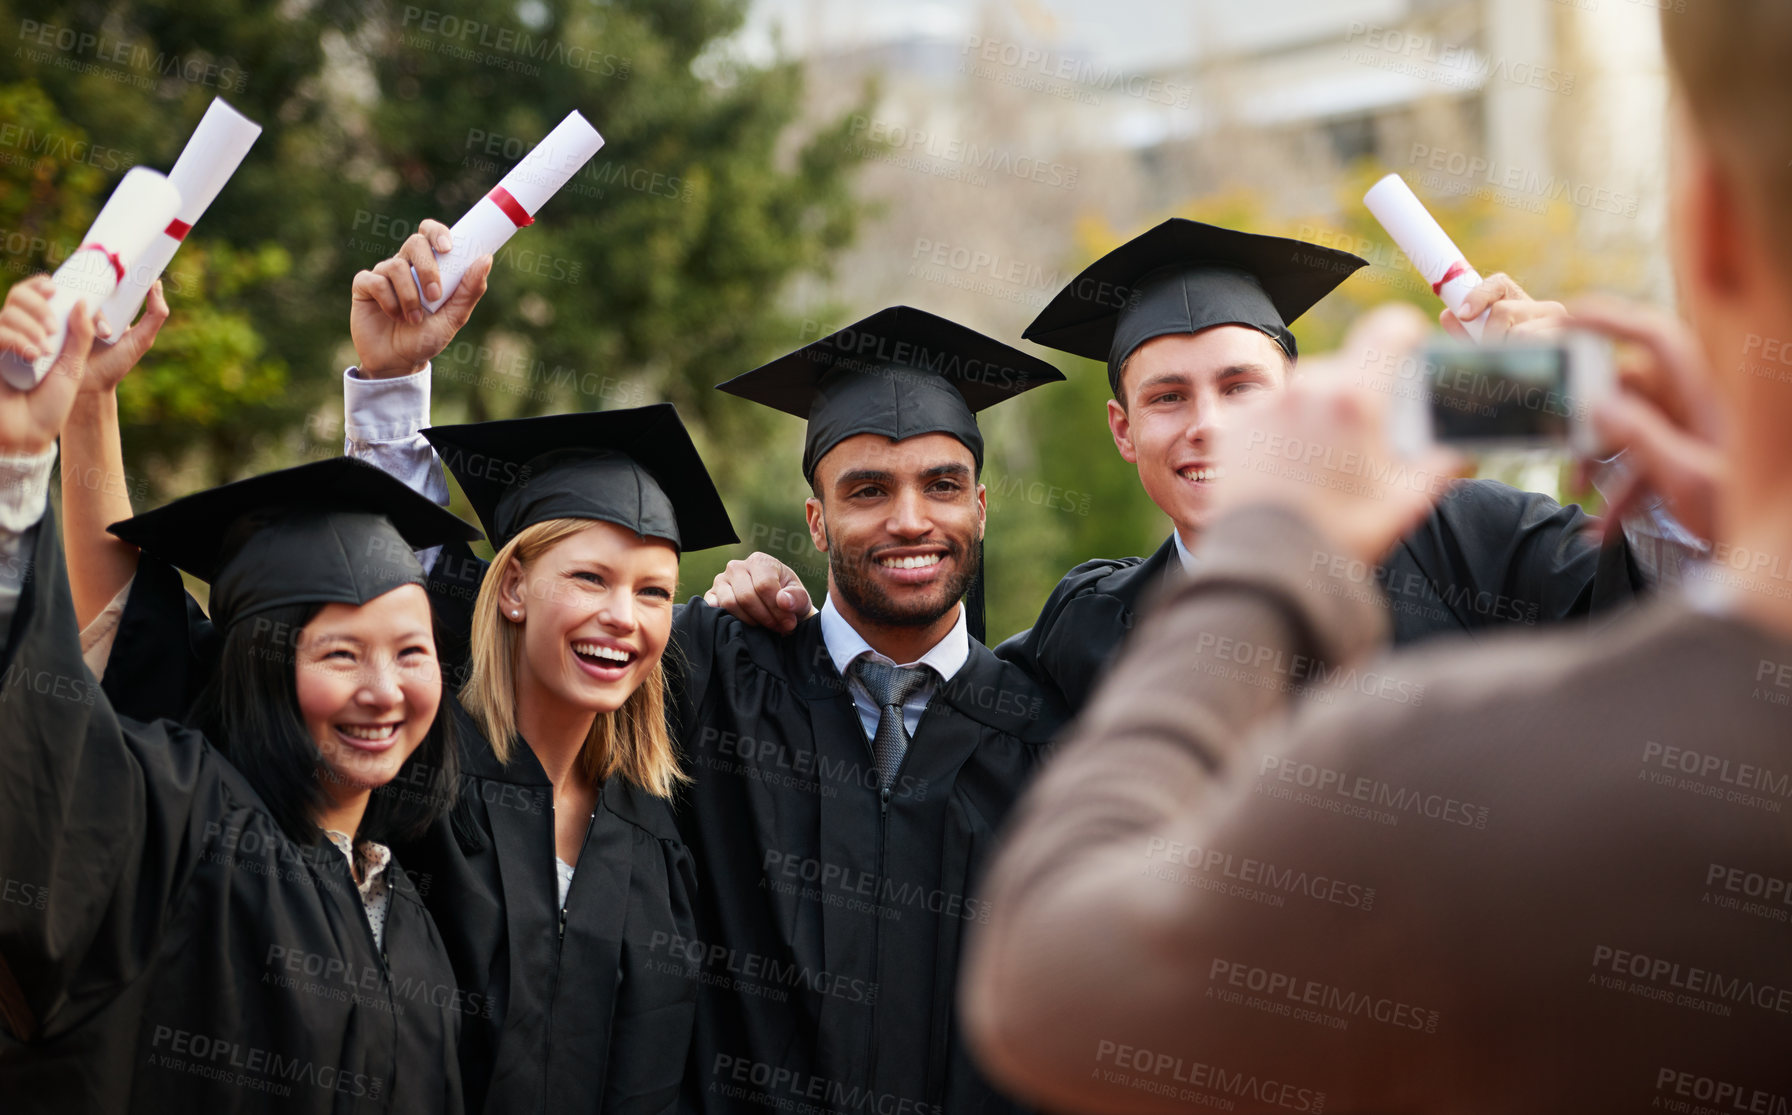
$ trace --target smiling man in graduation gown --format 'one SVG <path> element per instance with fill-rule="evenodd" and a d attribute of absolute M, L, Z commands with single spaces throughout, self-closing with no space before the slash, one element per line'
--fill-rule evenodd
<path fill-rule="evenodd" d="M 669 946 L 702 960 L 698 1026 L 687 1090 L 688 1109 L 712 1112 L 793 1109 L 954 1113 L 1009 1110 L 964 1055 L 953 1007 L 961 941 L 984 912 L 974 894 L 997 827 L 1039 764 L 1062 714 L 1038 687 L 971 636 L 964 597 L 976 578 L 985 517 L 977 411 L 1062 376 L 1048 365 L 948 320 L 894 306 L 723 385 L 720 389 L 808 419 L 803 468 L 814 494 L 805 508 L 815 546 L 829 556 L 828 599 L 788 634 L 751 626 L 701 602 L 685 605 L 673 628 L 684 662 L 669 684 L 687 769 L 695 777 L 678 814 L 697 866 L 699 941 Z"/>
<path fill-rule="evenodd" d="M 1074 567 L 1052 592 L 1033 627 L 1003 642 L 995 652 L 1051 686 L 1070 708 L 1080 709 L 1133 625 L 1141 604 L 1174 573 L 1198 567 L 1200 536 L 1209 516 L 1212 485 L 1226 481 L 1213 466 L 1213 450 L 1242 404 L 1285 389 L 1298 353 L 1287 326 L 1367 262 L 1352 254 L 1294 240 L 1241 232 L 1172 218 L 1095 261 L 1062 290 L 1025 331 L 1025 339 L 1106 363 L 1114 398 L 1107 405 L 1110 430 L 1120 455 L 1137 466 L 1145 492 L 1173 520 L 1173 534 L 1148 558 L 1096 559 Z M 1644 580 L 1623 542 L 1604 547 L 1584 535 L 1590 520 L 1579 508 L 1486 479 L 1458 484 L 1419 528 L 1402 538 L 1381 562 L 1375 578 L 1389 598 L 1396 643 L 1503 626 L 1543 624 L 1586 615 L 1632 598 Z"/>

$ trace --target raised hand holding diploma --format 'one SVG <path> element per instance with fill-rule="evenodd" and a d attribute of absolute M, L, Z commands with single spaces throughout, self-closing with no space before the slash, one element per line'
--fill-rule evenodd
<path fill-rule="evenodd" d="M 179 192 L 182 202 L 177 215 L 158 232 L 103 306 L 98 324 L 103 342 L 112 343 L 136 315 L 152 285 L 159 279 L 189 232 L 234 173 L 263 129 L 237 112 L 221 98 L 214 99 L 167 177 Z"/>
<path fill-rule="evenodd" d="M 111 296 L 131 265 L 177 213 L 181 202 L 178 190 L 161 174 L 138 166 L 127 173 L 99 213 L 82 242 L 50 279 L 54 289 L 48 303 L 54 323 L 36 358 L 28 360 L 19 351 L 0 352 L 0 378 L 19 390 L 28 391 L 47 374 L 64 342 L 66 324 L 76 306 L 89 307 L 89 314 Z"/>
<path fill-rule="evenodd" d="M 1483 282 L 1482 278 L 1467 262 L 1463 254 L 1398 174 L 1389 174 L 1376 183 L 1365 195 L 1363 202 L 1450 310 L 1457 311 L 1466 296 Z M 1487 318 L 1485 313 L 1461 323 L 1471 339 L 1480 341 Z"/>
<path fill-rule="evenodd" d="M 433 313 L 452 296 L 471 264 L 482 256 L 495 254 L 517 230 L 533 223 L 535 213 L 602 147 L 604 139 L 575 109 L 452 227 L 452 249 L 441 249 L 437 259 L 440 271 L 440 295 L 428 296 L 421 275 L 415 277 L 427 311 Z"/>
<path fill-rule="evenodd" d="M 43 452 L 56 438 L 66 422 L 78 392 L 93 338 L 92 317 L 85 304 L 77 301 L 60 321 L 52 309 L 55 289 L 49 277 L 39 276 L 14 284 L 0 308 L 0 359 L 30 362 L 41 358 L 52 332 L 64 333 L 47 375 L 22 389 L 9 380 L 0 386 L 0 453 L 34 454 Z"/>
<path fill-rule="evenodd" d="M 115 390 L 118 384 L 137 364 L 153 345 L 170 314 L 161 283 L 158 279 L 149 289 L 146 309 L 142 317 L 127 330 L 115 330 L 112 343 L 101 344 L 97 333 L 106 324 L 103 313 L 95 316 L 95 344 L 87 359 L 85 373 L 81 378 L 80 388 L 81 394 L 99 394 Z"/>
<path fill-rule="evenodd" d="M 422 290 L 439 289 L 442 283 L 438 257 L 456 250 L 454 235 L 442 222 L 425 219 L 394 256 L 355 276 L 352 286 L 350 333 L 356 349 L 360 379 L 392 378 L 418 372 L 453 340 L 485 291 L 492 261 L 490 256 L 480 256 L 464 271 L 462 283 L 440 305 L 440 312 L 425 313 Z"/>

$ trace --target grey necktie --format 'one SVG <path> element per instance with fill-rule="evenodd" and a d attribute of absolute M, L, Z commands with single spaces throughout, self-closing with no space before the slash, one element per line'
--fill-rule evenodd
<path fill-rule="evenodd" d="M 883 786 L 889 786 L 909 744 L 909 737 L 903 717 L 903 704 L 926 684 L 932 672 L 928 667 L 904 668 L 877 662 L 865 655 L 850 664 L 849 671 L 862 682 L 881 710 L 873 745 L 873 760 Z"/>

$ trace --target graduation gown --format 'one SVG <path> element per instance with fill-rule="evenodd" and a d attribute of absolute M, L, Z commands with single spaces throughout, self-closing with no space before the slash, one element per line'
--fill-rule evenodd
<path fill-rule="evenodd" d="M 678 819 L 698 866 L 698 942 L 688 952 L 701 960 L 697 1033 L 686 1088 L 686 1111 L 723 1112 L 764 1109 L 968 1113 L 1012 1110 L 966 1058 L 955 1014 L 955 987 L 965 934 L 988 917 L 976 891 L 1003 819 L 1042 761 L 1062 713 L 1035 684 L 974 640 L 964 668 L 934 692 L 887 795 L 881 792 L 866 732 L 824 644 L 818 615 L 806 619 L 787 637 L 748 626 L 695 600 L 677 610 L 671 689 L 685 768 L 695 781 L 679 798 Z"/>
<path fill-rule="evenodd" d="M 516 741 L 509 766 L 499 764 L 479 725 L 455 703 L 463 766 L 457 810 L 418 841 L 394 844 L 439 926 L 469 1010 L 464 1019 L 460 1054 L 468 1111 L 500 1113 L 557 1110 L 654 1114 L 673 1110 L 685 1066 L 695 1008 L 690 962 L 667 946 L 693 936 L 692 867 L 666 803 L 617 778 L 604 786 L 578 861 L 562 924 L 558 901 L 551 785 L 527 744 Z M 217 636 L 172 569 L 145 557 L 128 598 L 104 681 L 108 693 L 159 715 L 182 716 L 216 661 Z M 471 610 L 486 564 L 457 542 L 442 548 L 428 585 L 442 641 L 438 648 L 447 687 L 466 677 Z"/>
<path fill-rule="evenodd" d="M 509 765 L 500 764 L 472 718 L 455 706 L 465 748 L 461 795 L 453 820 L 436 824 L 422 840 L 397 846 L 426 889 L 461 984 L 480 997 L 482 1009 L 467 1018 L 461 1043 L 469 1109 L 500 1113 L 553 1111 L 659 1113 L 675 1110 L 694 1018 L 696 985 L 691 964 L 667 946 L 693 934 L 691 860 L 673 824 L 669 803 L 618 777 L 602 786 L 562 913 L 558 900 L 551 783 L 525 741 L 515 740 Z"/>
<path fill-rule="evenodd" d="M 458 1112 L 462 1103 L 455 1041 L 463 1008 L 442 942 L 414 887 L 396 863 L 387 869 L 392 888 L 383 949 L 377 947 L 345 856 L 327 842 L 296 843 L 281 830 L 248 782 L 199 734 L 167 721 L 141 723 L 117 714 L 83 665 L 56 524 L 48 513 L 36 528 L 33 564 L 0 665 L 0 1018 L 0 1093 L 8 1110 L 57 1112 Z"/>
<path fill-rule="evenodd" d="M 1494 627 L 1545 624 L 1600 613 L 1634 599 L 1646 586 L 1623 543 L 1602 547 L 1584 535 L 1590 519 L 1578 506 L 1563 507 L 1548 497 L 1487 480 L 1469 480 L 1452 489 L 1419 527 L 1402 539 L 1374 575 L 1389 604 L 1394 644 L 1407 644 L 1443 634 L 1470 634 Z M 1056 586 L 1034 626 L 1002 642 L 994 652 L 1050 687 L 1071 710 L 1081 710 L 1135 623 L 1140 605 L 1182 567 L 1173 537 L 1148 558 L 1097 559 L 1074 567 Z"/>

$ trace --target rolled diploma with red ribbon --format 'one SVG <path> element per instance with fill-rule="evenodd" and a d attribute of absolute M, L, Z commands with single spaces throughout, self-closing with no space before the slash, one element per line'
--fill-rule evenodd
<path fill-rule="evenodd" d="M 101 308 L 112 334 L 98 338 L 109 343 L 121 337 L 137 314 L 154 282 L 161 276 L 190 231 L 234 173 L 263 128 L 240 114 L 220 98 L 215 97 L 167 177 L 179 192 L 183 202 L 178 215 L 161 230 Z"/>
<path fill-rule="evenodd" d="M 433 313 L 455 292 L 467 268 L 482 255 L 496 253 L 518 229 L 533 223 L 534 214 L 604 145 L 602 136 L 575 109 L 512 169 L 490 193 L 483 197 L 451 229 L 453 248 L 448 254 L 435 253 L 440 269 L 442 292 L 438 300 L 423 299 L 427 310 Z"/>
<path fill-rule="evenodd" d="M 57 324 L 39 359 L 29 363 L 11 352 L 0 354 L 0 375 L 17 390 L 30 391 L 48 373 L 66 338 L 67 318 L 77 304 L 99 307 L 115 292 L 123 276 L 180 210 L 180 192 L 160 173 L 138 166 L 127 173 L 99 213 L 80 245 L 52 275 L 55 290 L 49 303 Z"/>
<path fill-rule="evenodd" d="M 1468 293 L 1481 283 L 1482 278 L 1467 262 L 1462 253 L 1398 174 L 1389 174 L 1376 183 L 1364 197 L 1364 203 L 1452 313 L 1457 310 Z M 1461 322 L 1472 339 L 1479 340 L 1490 310 L 1472 320 Z"/>

